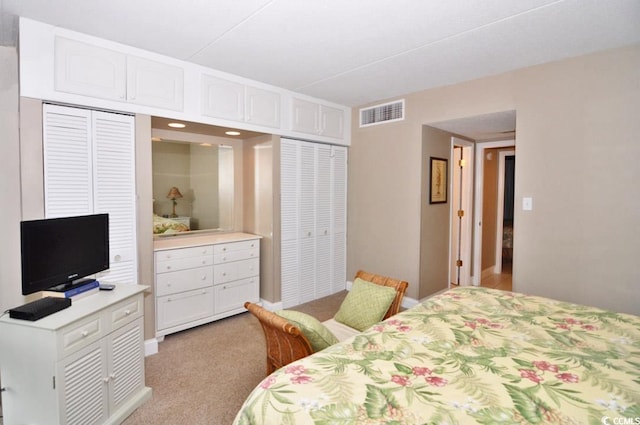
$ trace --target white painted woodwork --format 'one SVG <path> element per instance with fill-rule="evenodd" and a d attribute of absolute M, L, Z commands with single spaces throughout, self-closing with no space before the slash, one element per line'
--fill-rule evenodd
<path fill-rule="evenodd" d="M 132 116 L 49 104 L 43 104 L 43 130 L 45 217 L 52 218 L 102 213 L 109 213 L 110 268 L 98 274 L 100 280 L 133 284 L 137 282 L 135 185 L 134 130 L 134 120 Z"/>
<path fill-rule="evenodd" d="M 155 258 L 156 336 L 160 337 L 172 333 L 216 320 L 245 311 L 244 306 L 245 301 L 259 302 L 260 260 L 259 238 L 254 235 L 240 234 L 240 238 L 234 242 L 233 236 L 227 237 L 222 241 L 216 241 L 214 236 L 208 239 L 204 236 L 198 238 L 183 237 L 182 246 L 156 249 Z M 195 244 L 189 247 L 189 238 Z"/>
<path fill-rule="evenodd" d="M 0 318 L 0 365 L 3 383 L 2 402 L 5 423 L 81 424 L 119 423 L 151 396 L 151 389 L 145 386 L 143 328 L 143 292 L 146 286 L 120 284 L 111 292 L 102 291 L 73 302 L 71 307 L 36 321 L 12 319 L 6 315 Z"/>
<path fill-rule="evenodd" d="M 291 129 L 299 132 L 335 138 L 340 139 L 344 137 L 345 124 L 345 114 L 343 110 L 316 102 L 309 101 L 294 97 L 292 100 L 292 108 Z"/>
<path fill-rule="evenodd" d="M 52 102 L 84 106 L 96 109 L 137 113 L 235 128 L 335 144 L 350 145 L 350 107 L 310 97 L 281 88 L 143 50 L 20 17 L 20 95 Z M 294 99 L 312 103 L 314 125 L 301 122 L 297 127 L 291 122 L 294 118 Z"/>
<path fill-rule="evenodd" d="M 287 308 L 298 304 L 316 299 L 344 289 L 346 281 L 346 240 L 345 236 L 346 216 L 346 148 L 287 139 L 282 139 L 281 144 L 281 293 L 283 307 Z"/>

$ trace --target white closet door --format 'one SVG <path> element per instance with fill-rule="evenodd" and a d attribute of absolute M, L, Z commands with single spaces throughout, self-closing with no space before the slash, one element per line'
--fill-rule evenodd
<path fill-rule="evenodd" d="M 281 231 L 281 299 L 283 308 L 288 308 L 300 304 L 299 272 L 298 268 L 299 260 L 298 235 L 299 231 L 298 216 L 298 169 L 298 147 L 296 142 L 281 139 L 280 167 Z"/>
<path fill-rule="evenodd" d="M 136 229 L 134 153 L 134 120 L 132 116 L 94 111 L 92 118 L 94 149 L 94 213 L 109 213 L 110 269 L 99 274 L 100 279 L 132 284 L 136 282 Z"/>
<path fill-rule="evenodd" d="M 332 160 L 331 153 L 331 146 L 319 144 L 316 147 L 316 192 L 315 201 L 316 221 L 315 225 L 316 229 L 316 236 L 315 245 L 316 249 L 315 266 L 315 298 L 320 298 L 332 294 L 332 283 L 331 234 L 331 164 Z"/>
<path fill-rule="evenodd" d="M 346 218 L 347 196 L 347 158 L 348 151 L 346 147 L 340 147 L 334 146 L 331 176 L 332 180 L 331 186 L 332 236 L 331 256 L 332 262 L 332 292 L 334 293 L 345 289 L 346 285 Z"/>
<path fill-rule="evenodd" d="M 54 105 L 43 104 L 43 142 L 44 176 L 45 218 L 52 218 L 91 214 L 93 210 L 93 192 L 91 124 L 91 111 Z"/>
<path fill-rule="evenodd" d="M 299 247 L 300 251 L 299 264 L 300 280 L 299 284 L 300 288 L 300 302 L 307 302 L 315 299 L 315 271 L 316 257 L 315 246 L 316 236 L 315 221 L 316 189 L 315 148 L 312 143 L 299 143 L 300 157 L 299 167 L 300 171 L 299 185 L 300 183 L 299 224 Z"/>
<path fill-rule="evenodd" d="M 134 120 L 132 116 L 45 104 L 43 108 L 43 136 L 45 217 L 50 218 L 103 213 L 109 213 L 110 269 L 97 276 L 101 279 L 135 284 L 137 277 L 135 187 Z"/>

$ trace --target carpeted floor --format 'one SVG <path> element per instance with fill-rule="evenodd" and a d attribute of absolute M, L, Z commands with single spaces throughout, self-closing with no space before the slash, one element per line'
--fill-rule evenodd
<path fill-rule="evenodd" d="M 153 397 L 125 420 L 124 425 L 230 425 L 244 400 L 255 386 L 265 377 L 266 355 L 263 332 L 258 322 L 249 312 L 167 336 L 159 346 L 159 353 L 145 358 L 146 385 L 152 388 Z M 338 309 L 347 292 L 343 291 L 334 295 L 297 306 L 293 309 L 307 313 L 322 321 L 331 318 Z"/>

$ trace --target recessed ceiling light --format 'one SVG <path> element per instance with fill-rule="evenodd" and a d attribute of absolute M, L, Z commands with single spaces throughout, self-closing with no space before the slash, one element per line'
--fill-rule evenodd
<path fill-rule="evenodd" d="M 210 147 L 213 146 L 209 143 L 200 143 L 200 146 L 206 147 Z"/>
<path fill-rule="evenodd" d="M 153 137 L 151 138 L 152 142 L 157 142 L 162 141 L 162 139 L 158 137 Z"/>
<path fill-rule="evenodd" d="M 228 135 L 233 136 L 237 136 L 241 134 L 240 132 L 236 131 L 226 131 L 225 134 Z"/>
<path fill-rule="evenodd" d="M 168 124 L 169 127 L 176 128 L 185 128 L 186 126 L 186 125 L 182 123 L 172 122 Z"/>

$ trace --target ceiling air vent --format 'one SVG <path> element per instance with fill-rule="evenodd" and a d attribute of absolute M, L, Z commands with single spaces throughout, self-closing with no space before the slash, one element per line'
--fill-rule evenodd
<path fill-rule="evenodd" d="M 360 109 L 360 127 L 364 127 L 384 123 L 402 120 L 404 119 L 404 99 L 374 106 L 371 107 Z"/>

